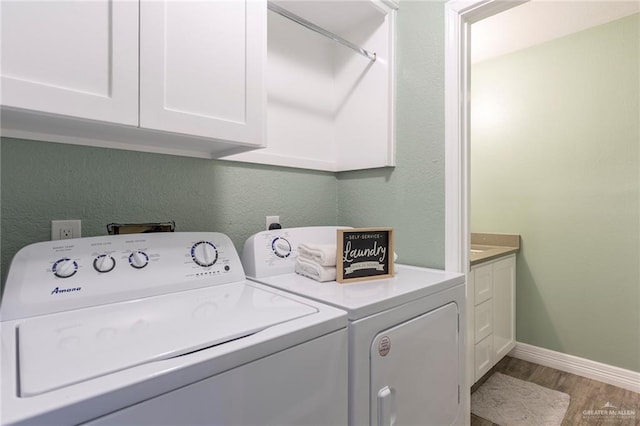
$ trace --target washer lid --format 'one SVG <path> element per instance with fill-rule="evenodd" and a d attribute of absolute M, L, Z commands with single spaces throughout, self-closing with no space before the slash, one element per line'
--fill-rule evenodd
<path fill-rule="evenodd" d="M 229 284 L 199 289 L 44 316 L 26 320 L 18 326 L 20 397 L 29 397 L 142 364 L 178 356 L 247 336 L 274 325 L 319 312 L 316 308 L 255 287 L 245 282 Z"/>

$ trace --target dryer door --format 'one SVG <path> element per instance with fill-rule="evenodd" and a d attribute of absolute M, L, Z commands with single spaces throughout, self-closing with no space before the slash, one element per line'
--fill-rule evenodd
<path fill-rule="evenodd" d="M 374 339 L 370 350 L 371 368 L 371 379 L 370 412 L 371 425 L 450 425 L 456 418 L 459 402 L 459 355 L 458 306 L 453 302 L 379 333 Z"/>

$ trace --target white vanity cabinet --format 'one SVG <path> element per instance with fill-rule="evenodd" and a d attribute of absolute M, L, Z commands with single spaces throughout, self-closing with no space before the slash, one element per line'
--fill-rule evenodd
<path fill-rule="evenodd" d="M 4 136 L 167 153 L 210 158 L 264 146 L 266 96 L 264 78 L 266 58 L 266 0 L 209 1 L 113 0 L 73 1 L 10 1 L 2 1 L 2 97 L 2 127 Z"/>
<path fill-rule="evenodd" d="M 471 384 L 478 380 L 515 347 L 515 306 L 516 262 L 515 253 L 507 256 L 472 266 L 468 279 L 469 335 L 469 341 L 472 346 L 471 354 L 472 364 L 469 369 L 472 373 Z"/>

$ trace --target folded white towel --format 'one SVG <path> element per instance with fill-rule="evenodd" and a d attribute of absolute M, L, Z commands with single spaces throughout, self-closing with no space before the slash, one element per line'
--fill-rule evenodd
<path fill-rule="evenodd" d="M 300 243 L 298 247 L 299 256 L 306 258 L 315 262 L 322 266 L 336 266 L 336 245 L 326 244 Z"/>
<path fill-rule="evenodd" d="M 295 272 L 306 277 L 322 282 L 331 281 L 335 281 L 336 277 L 336 266 L 324 266 L 303 257 L 297 257 L 295 265 Z"/>

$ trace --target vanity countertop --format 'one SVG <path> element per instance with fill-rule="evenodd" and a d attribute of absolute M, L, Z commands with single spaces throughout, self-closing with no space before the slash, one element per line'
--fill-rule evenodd
<path fill-rule="evenodd" d="M 471 238 L 470 257 L 469 257 L 471 266 L 475 265 L 504 256 L 514 253 L 517 253 L 520 249 L 520 236 L 516 234 L 500 234 L 478 233 L 472 233 Z"/>

